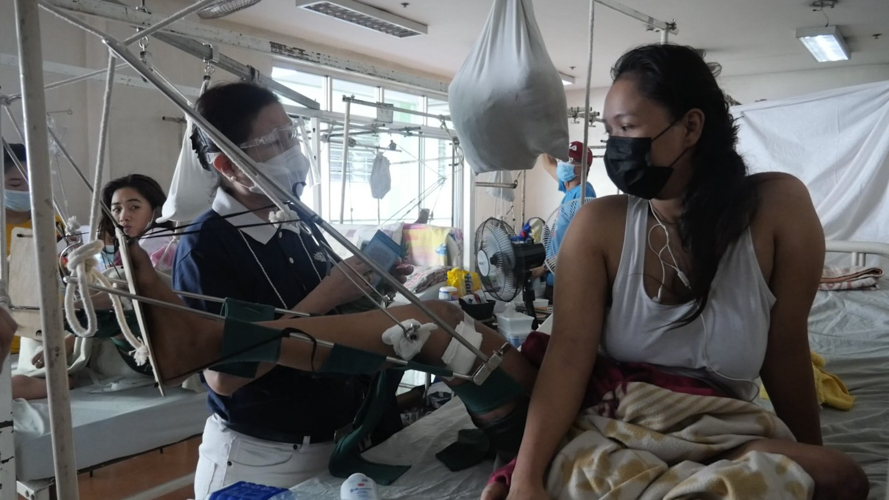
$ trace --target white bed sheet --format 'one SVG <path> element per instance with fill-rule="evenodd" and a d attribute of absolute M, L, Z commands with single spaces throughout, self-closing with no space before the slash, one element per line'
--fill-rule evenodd
<path fill-rule="evenodd" d="M 412 465 L 410 469 L 391 486 L 379 486 L 380 497 L 387 500 L 411 499 L 460 500 L 477 500 L 494 466 L 492 461 L 486 461 L 463 471 L 451 472 L 434 455 L 455 441 L 459 430 L 475 428 L 462 402 L 455 398 L 441 408 L 399 432 L 383 443 L 363 454 L 366 459 L 380 463 L 403 465 Z M 343 479 L 332 477 L 328 472 L 307 481 L 293 488 L 302 498 L 339 500 Z"/>
<path fill-rule="evenodd" d="M 809 327 L 811 348 L 824 356 L 827 362 L 826 370 L 839 376 L 856 399 L 853 409 L 847 412 L 825 407 L 821 412 L 822 432 L 825 444 L 848 453 L 863 467 L 870 481 L 871 488 L 869 499 L 883 500 L 886 494 L 889 453 L 889 289 L 889 281 L 882 280 L 882 290 L 865 291 L 818 292 L 810 316 Z"/>
<path fill-rule="evenodd" d="M 101 386 L 88 386 L 71 390 L 71 397 L 75 453 L 78 470 L 175 443 L 201 433 L 206 419 L 209 415 L 205 394 L 169 387 L 165 398 L 161 396 L 157 388 L 151 386 L 108 393 L 89 393 Z M 49 411 L 46 399 L 30 401 L 13 400 L 17 479 L 24 481 L 36 480 L 53 476 L 52 450 Z"/>

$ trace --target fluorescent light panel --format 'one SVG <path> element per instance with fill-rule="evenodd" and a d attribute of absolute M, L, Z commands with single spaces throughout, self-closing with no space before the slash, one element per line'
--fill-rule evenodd
<path fill-rule="evenodd" d="M 559 75 L 564 86 L 566 86 L 571 85 L 575 83 L 575 77 L 568 75 L 559 72 Z"/>
<path fill-rule="evenodd" d="M 826 62 L 850 60 L 850 52 L 846 44 L 844 39 L 836 26 L 828 26 L 821 28 L 816 28 L 798 29 L 796 35 L 813 56 L 819 62 Z"/>
<path fill-rule="evenodd" d="M 427 26 L 380 9 L 352 0 L 296 0 L 296 6 L 308 10 L 383 33 L 402 38 L 423 34 L 427 34 Z"/>
<path fill-rule="evenodd" d="M 254 5 L 261 0 L 221 0 L 204 9 L 197 12 L 198 16 L 203 19 L 213 19 L 220 18 Z"/>

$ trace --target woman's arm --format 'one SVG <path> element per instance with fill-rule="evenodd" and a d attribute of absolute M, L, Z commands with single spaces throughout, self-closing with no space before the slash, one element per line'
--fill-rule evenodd
<path fill-rule="evenodd" d="M 559 257 L 561 265 L 554 300 L 555 309 L 553 333 L 533 391 L 527 422 L 517 461 L 510 498 L 530 498 L 542 494 L 545 471 L 562 439 L 577 415 L 594 364 L 603 323 L 608 283 L 606 260 L 601 239 L 591 235 L 609 234 L 602 232 L 612 229 L 607 222 L 610 215 L 603 209 L 604 205 L 594 202 L 584 207 L 570 225 L 560 250 Z"/>
<path fill-rule="evenodd" d="M 774 257 L 770 282 L 770 287 L 777 300 L 772 310 L 767 350 L 761 373 L 761 377 L 779 418 L 786 423 L 799 442 L 816 445 L 822 445 L 819 416 L 819 407 L 815 390 L 808 335 L 808 317 L 819 283 L 824 263 L 825 245 L 823 230 L 806 188 L 798 179 L 788 175 L 780 175 L 763 182 L 760 188 L 762 202 L 758 218 L 774 223 Z"/>

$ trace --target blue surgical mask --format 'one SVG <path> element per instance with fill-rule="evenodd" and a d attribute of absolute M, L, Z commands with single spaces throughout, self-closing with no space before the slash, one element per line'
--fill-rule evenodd
<path fill-rule="evenodd" d="M 4 204 L 7 209 L 18 212 L 27 212 L 31 210 L 31 197 L 29 191 L 19 191 L 6 189 L 4 192 Z"/>
<path fill-rule="evenodd" d="M 570 181 L 576 178 L 575 172 L 574 165 L 565 162 L 559 161 L 557 164 L 557 176 L 559 183 L 559 191 L 564 192 L 566 191 L 566 187 L 565 183 Z"/>

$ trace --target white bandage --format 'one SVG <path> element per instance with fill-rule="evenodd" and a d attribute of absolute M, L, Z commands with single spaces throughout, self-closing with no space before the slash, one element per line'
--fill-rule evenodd
<path fill-rule="evenodd" d="M 419 353 L 431 334 L 431 331 L 438 327 L 434 324 L 430 323 L 422 325 L 412 318 L 402 322 L 401 326 L 396 325 L 383 332 L 382 337 L 382 341 L 386 344 L 392 346 L 398 356 L 403 359 L 409 361 Z M 405 329 L 408 330 L 409 335 L 405 335 Z"/>
<path fill-rule="evenodd" d="M 442 356 L 442 360 L 445 364 L 452 372 L 462 374 L 469 374 L 476 360 L 476 355 L 455 338 L 450 341 L 446 350 Z M 471 344 L 474 348 L 479 348 L 482 342 L 482 334 L 477 332 L 474 327 L 474 322 L 462 321 L 455 329 L 456 332 Z"/>

